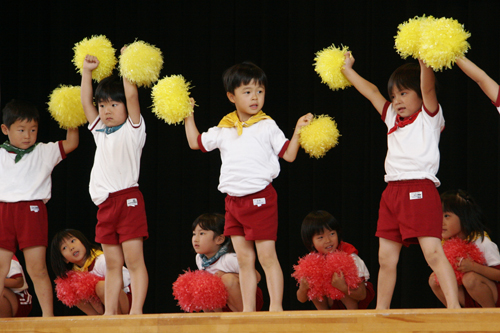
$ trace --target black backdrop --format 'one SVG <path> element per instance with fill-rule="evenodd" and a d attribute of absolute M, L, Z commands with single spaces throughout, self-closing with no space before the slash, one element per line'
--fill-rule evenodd
<path fill-rule="evenodd" d="M 354 88 L 333 92 L 321 83 L 312 66 L 314 53 L 334 43 L 348 45 L 356 58 L 355 69 L 363 76 L 377 85 L 385 96 L 387 79 L 394 69 L 404 62 L 393 49 L 397 25 L 417 15 L 454 17 L 471 32 L 469 57 L 496 80 L 500 79 L 497 21 L 500 5 L 497 0 L 423 1 L 402 0 L 396 1 L 191 1 L 24 1 L 2 4 L 0 28 L 1 48 L 1 108 L 12 98 L 22 98 L 35 102 L 42 114 L 39 141 L 56 141 L 66 136 L 46 110 L 48 96 L 59 84 L 80 85 L 80 79 L 71 62 L 73 45 L 88 36 L 105 34 L 117 49 L 139 38 L 161 48 L 165 64 L 160 76 L 181 74 L 194 85 L 191 94 L 197 100 L 196 119 L 200 131 L 216 125 L 222 116 L 233 110 L 224 93 L 221 81 L 221 71 L 235 63 L 251 59 L 267 72 L 269 83 L 264 110 L 274 118 L 287 136 L 291 136 L 297 118 L 305 113 L 328 114 L 336 119 L 341 135 L 340 144 L 320 160 L 310 158 L 301 150 L 295 163 L 282 162 L 281 175 L 273 182 L 279 197 L 280 222 L 277 249 L 285 278 L 284 305 L 285 310 L 312 309 L 312 304 L 301 304 L 296 299 L 291 267 L 306 251 L 300 240 L 300 224 L 305 215 L 313 209 L 324 209 L 336 216 L 344 226 L 345 239 L 357 246 L 372 275 L 371 281 L 376 285 L 378 271 L 376 225 L 379 198 L 385 186 L 383 165 L 386 151 L 386 129 L 378 114 Z M 195 267 L 190 225 L 200 213 L 224 211 L 224 196 L 217 191 L 220 160 L 218 152 L 206 154 L 188 149 L 183 126 L 170 126 L 155 118 L 151 111 L 150 89 L 140 88 L 142 113 L 147 125 L 147 140 L 142 159 L 140 184 L 146 203 L 150 235 L 144 246 L 150 284 L 144 309 L 146 313 L 180 312 L 171 294 L 171 285 L 183 270 Z M 436 74 L 440 85 L 439 100 L 444 109 L 446 128 L 441 138 L 440 192 L 458 187 L 469 190 L 487 212 L 494 242 L 500 240 L 498 223 L 499 135 L 497 110 L 476 85 L 456 67 Z M 80 147 L 54 169 L 52 198 L 49 202 L 49 238 L 61 228 L 77 228 L 93 239 L 97 211 L 87 192 L 95 147 L 91 134 L 83 126 L 80 130 Z M 429 270 L 417 245 L 402 250 L 392 307 L 415 308 L 440 306 L 427 285 Z M 55 300 L 55 315 L 79 314 L 77 310 L 67 308 Z M 31 315 L 40 315 L 36 306 Z"/>

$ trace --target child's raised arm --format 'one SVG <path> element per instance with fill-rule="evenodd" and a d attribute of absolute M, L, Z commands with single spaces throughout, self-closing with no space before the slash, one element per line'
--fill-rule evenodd
<path fill-rule="evenodd" d="M 438 109 L 438 102 L 435 87 L 435 77 L 434 72 L 431 67 L 427 67 L 423 61 L 419 59 L 420 68 L 421 70 L 420 83 L 421 87 L 422 99 L 423 103 L 427 110 L 431 112 L 436 112 Z"/>
<path fill-rule="evenodd" d="M 352 67 L 355 61 L 354 57 L 352 55 L 350 51 L 344 54 L 345 60 L 345 64 L 342 70 L 342 72 L 346 77 L 361 94 L 368 99 L 379 113 L 382 114 L 384 106 L 387 100 L 385 99 L 376 86 L 359 75 Z"/>
<path fill-rule="evenodd" d="M 127 105 L 128 115 L 134 124 L 138 124 L 140 121 L 140 107 L 138 93 L 137 86 L 124 77 L 123 79 L 124 89 Z M 122 55 L 126 47 L 124 45 L 121 50 Z"/>
<path fill-rule="evenodd" d="M 294 132 L 293 136 L 283 156 L 283 159 L 289 162 L 293 162 L 297 155 L 300 146 L 299 141 L 299 132 L 302 127 L 308 125 L 312 121 L 313 117 L 312 113 L 308 113 L 300 118 L 297 122 Z"/>
<path fill-rule="evenodd" d="M 200 134 L 197 128 L 194 118 L 194 114 L 193 112 L 190 116 L 186 117 L 184 121 L 185 123 L 185 127 L 186 135 L 189 145 L 190 148 L 194 150 L 200 150 L 197 139 Z M 190 98 L 191 105 L 194 109 L 195 102 L 194 98 Z"/>
<path fill-rule="evenodd" d="M 79 143 L 79 132 L 78 128 L 69 128 L 67 131 L 66 140 L 63 140 L 62 143 L 65 154 L 68 154 L 77 148 Z"/>
<path fill-rule="evenodd" d="M 86 55 L 84 62 L 82 71 L 81 90 L 81 101 L 87 120 L 91 125 L 98 116 L 98 113 L 97 109 L 93 103 L 92 72 L 93 70 L 97 68 L 99 64 L 99 60 L 94 56 L 90 55 Z"/>
<path fill-rule="evenodd" d="M 456 64 L 461 68 L 464 73 L 477 83 L 490 100 L 495 102 L 497 99 L 499 91 L 499 87 L 498 83 L 491 78 L 481 69 L 471 61 L 465 57 L 457 59 Z"/>

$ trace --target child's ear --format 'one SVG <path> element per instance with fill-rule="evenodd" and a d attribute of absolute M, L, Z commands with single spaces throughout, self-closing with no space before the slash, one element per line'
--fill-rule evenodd
<path fill-rule="evenodd" d="M 3 134 L 8 135 L 8 129 L 6 125 L 5 124 L 1 124 L 1 127 Z"/>
<path fill-rule="evenodd" d="M 234 98 L 234 94 L 230 92 L 227 92 L 227 96 L 231 103 L 232 101 L 233 105 L 235 102 Z"/>
<path fill-rule="evenodd" d="M 221 235 L 217 236 L 215 240 L 216 244 L 219 245 L 223 244 L 225 240 L 225 237 L 222 233 Z"/>

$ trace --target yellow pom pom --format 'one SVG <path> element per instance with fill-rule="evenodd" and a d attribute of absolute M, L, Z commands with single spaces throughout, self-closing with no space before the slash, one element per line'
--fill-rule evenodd
<path fill-rule="evenodd" d="M 72 128 L 76 128 L 86 123 L 87 121 L 81 102 L 80 92 L 81 90 L 79 86 L 66 86 L 62 85 L 53 90 L 53 91 L 49 97 L 48 109 L 54 119 L 58 122 L 60 127 L 64 129 Z"/>
<path fill-rule="evenodd" d="M 347 79 L 341 71 L 341 70 L 345 64 L 344 55 L 348 50 L 348 46 L 343 46 L 342 49 L 336 47 L 332 44 L 331 46 L 316 53 L 315 62 L 315 70 L 320 76 L 322 80 L 322 83 L 326 83 L 332 90 L 344 89 L 352 85 Z"/>
<path fill-rule="evenodd" d="M 396 37 L 395 35 L 395 47 L 398 53 L 405 59 L 409 56 L 416 58 L 418 58 L 420 47 L 422 31 L 422 27 L 423 23 L 434 20 L 433 16 L 427 17 L 416 17 L 407 21 L 403 23 L 398 26 L 398 32 Z"/>
<path fill-rule="evenodd" d="M 332 118 L 327 115 L 314 116 L 315 117 L 310 124 L 301 128 L 299 142 L 302 148 L 312 157 L 319 158 L 324 156 L 329 150 L 337 145 L 340 134 L 337 128 L 336 122 Z"/>
<path fill-rule="evenodd" d="M 466 39 L 471 36 L 458 21 L 451 18 L 441 18 L 426 22 L 422 31 L 420 51 L 420 57 L 427 65 L 436 71 L 445 68 L 451 68 L 457 58 L 464 56 L 470 46 Z"/>
<path fill-rule="evenodd" d="M 96 69 L 92 71 L 92 78 L 98 82 L 111 75 L 113 70 L 116 66 L 117 60 L 115 56 L 115 50 L 112 46 L 111 42 L 103 35 L 95 36 L 89 39 L 85 38 L 80 42 L 75 44 L 74 49 L 73 47 L 74 53 L 73 62 L 77 69 L 78 73 L 82 74 L 84 60 L 86 55 L 91 55 L 96 56 L 99 61 L 99 65 Z"/>
<path fill-rule="evenodd" d="M 163 65 L 163 58 L 161 50 L 143 41 L 137 41 L 127 46 L 119 60 L 120 70 L 120 75 L 139 87 L 144 86 L 150 87 L 154 82 L 158 81 L 159 75 Z"/>
<path fill-rule="evenodd" d="M 180 75 L 174 75 L 161 79 L 152 89 L 153 109 L 152 110 L 158 118 L 163 120 L 169 124 L 176 124 L 180 123 L 193 112 L 191 105 L 189 95 L 190 83 L 185 81 L 184 77 Z"/>

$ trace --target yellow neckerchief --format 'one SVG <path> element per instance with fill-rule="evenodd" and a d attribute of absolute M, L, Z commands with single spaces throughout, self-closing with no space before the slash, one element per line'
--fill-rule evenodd
<path fill-rule="evenodd" d="M 469 242 L 471 243 L 475 241 L 479 238 L 480 238 L 480 234 L 479 233 L 475 233 L 473 239 Z M 491 240 L 491 239 L 487 232 L 485 230 L 484 234 L 484 238 L 485 237 Z M 444 239 L 442 239 L 442 243 L 443 245 L 446 240 Z"/>
<path fill-rule="evenodd" d="M 88 269 L 95 259 L 98 256 L 104 253 L 100 250 L 93 250 L 92 249 L 91 254 L 86 260 L 85 264 L 81 267 L 77 266 L 79 265 L 74 264 L 72 270 L 77 271 L 83 272 L 87 272 L 89 270 Z"/>
<path fill-rule="evenodd" d="M 228 114 L 222 119 L 218 125 L 218 127 L 230 128 L 235 127 L 237 128 L 238 135 L 242 135 L 243 127 L 248 127 L 264 119 L 273 119 L 267 115 L 261 110 L 259 112 L 251 117 L 245 122 L 241 122 L 237 114 L 237 111 Z"/>

